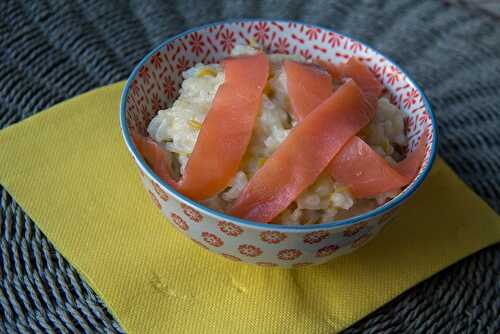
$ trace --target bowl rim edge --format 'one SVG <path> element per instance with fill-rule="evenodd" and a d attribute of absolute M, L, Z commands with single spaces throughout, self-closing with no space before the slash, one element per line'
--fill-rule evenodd
<path fill-rule="evenodd" d="M 411 76 L 389 57 L 358 38 L 354 38 L 347 34 L 338 32 L 333 29 L 314 24 L 293 20 L 275 19 L 244 18 L 240 19 L 228 20 L 210 22 L 184 31 L 168 38 L 145 55 L 135 67 L 127 79 L 120 98 L 119 117 L 121 133 L 128 149 L 141 170 L 162 187 L 170 195 L 180 202 L 192 206 L 202 213 L 220 221 L 227 221 L 235 224 L 260 230 L 272 230 L 286 232 L 310 232 L 322 230 L 328 230 L 347 227 L 355 224 L 387 213 L 395 209 L 413 195 L 427 177 L 436 159 L 438 142 L 438 138 L 436 118 L 432 110 L 431 105 L 424 91 Z M 243 22 L 261 22 L 259 21 L 277 22 L 286 24 L 294 23 L 329 31 L 357 42 L 387 60 L 389 64 L 395 66 L 417 90 L 422 97 L 424 107 L 430 118 L 432 137 L 429 160 L 422 173 L 406 188 L 400 194 L 383 205 L 363 214 L 346 219 L 311 225 L 281 225 L 256 222 L 235 217 L 205 206 L 178 192 L 156 175 L 140 155 L 132 141 L 126 122 L 126 100 L 132 84 L 139 71 L 150 58 L 170 43 L 191 33 L 221 24 L 233 24 Z"/>

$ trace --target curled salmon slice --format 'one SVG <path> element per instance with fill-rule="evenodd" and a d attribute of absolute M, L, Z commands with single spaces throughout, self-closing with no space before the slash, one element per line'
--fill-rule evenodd
<path fill-rule="evenodd" d="M 360 61 L 356 57 L 351 57 L 346 63 L 338 64 L 333 64 L 327 61 L 317 60 L 316 63 L 322 66 L 326 69 L 333 79 L 337 81 L 347 78 L 353 79 L 363 91 L 370 103 L 376 104 L 382 92 L 383 87 L 367 66 Z"/>
<path fill-rule="evenodd" d="M 296 119 L 300 121 L 303 119 L 313 110 L 327 98 L 331 95 L 333 90 L 332 79 L 326 70 L 319 66 L 314 64 L 306 64 L 288 60 L 284 60 L 283 66 L 287 76 L 287 88 L 293 113 Z"/>
<path fill-rule="evenodd" d="M 135 131 L 131 131 L 131 135 L 132 139 L 140 154 L 155 173 L 162 179 L 166 182 L 172 185 L 175 185 L 175 181 L 173 180 L 172 175 L 170 153 L 167 151 L 152 139 L 141 135 Z"/>
<path fill-rule="evenodd" d="M 395 169 L 390 166 L 388 162 L 377 153 L 359 137 L 355 136 L 348 143 L 334 159 L 329 167 L 329 171 L 335 180 L 350 188 L 352 195 L 356 198 L 360 198 L 372 196 L 388 191 L 396 190 L 407 184 L 407 178 L 399 174 Z"/>
<path fill-rule="evenodd" d="M 365 94 L 365 95 L 371 104 L 376 105 L 379 98 L 382 92 L 383 88 L 382 84 L 381 84 L 367 66 L 360 61 L 356 58 L 352 57 L 345 63 L 340 66 L 340 71 L 343 78 L 350 78 L 355 81 Z M 372 110 L 376 111 L 376 107 Z"/>
<path fill-rule="evenodd" d="M 409 183 L 416 177 L 425 158 L 426 150 L 426 139 L 429 135 L 429 129 L 425 128 L 423 132 L 415 149 L 407 154 L 406 158 L 399 162 L 395 167 L 399 174 L 407 178 Z"/>
<path fill-rule="evenodd" d="M 410 183 L 417 174 L 425 155 L 425 140 L 421 139 L 414 151 L 410 152 L 406 158 L 393 167 L 360 138 L 355 136 L 344 146 L 337 156 L 335 156 L 328 169 L 335 180 L 349 187 L 354 198 L 365 198 L 375 196 L 385 192 L 398 190 Z M 353 57 L 347 63 L 337 66 L 327 63 L 330 67 L 329 71 L 335 68 L 343 78 L 352 78 L 362 89 L 370 104 L 375 105 L 382 92 L 382 86 L 367 66 Z M 427 132 L 421 137 L 425 138 Z"/>
<path fill-rule="evenodd" d="M 206 199 L 225 189 L 229 184 L 237 171 L 251 138 L 252 133 L 261 104 L 262 94 L 269 75 L 269 62 L 266 54 L 260 53 L 255 55 L 228 59 L 223 62 L 225 81 L 219 88 L 214 99 L 212 106 L 203 123 L 192 153 L 185 169 L 183 177 L 179 185 L 178 190 L 185 195 L 196 200 Z"/>
<path fill-rule="evenodd" d="M 354 198 L 365 198 L 378 195 L 385 192 L 397 190 L 410 183 L 416 175 L 425 156 L 425 141 L 420 140 L 416 149 L 408 154 L 405 159 L 393 167 L 360 138 L 354 135 L 346 144 L 330 163 L 328 170 L 335 180 L 349 187 Z M 366 65 L 353 57 L 344 64 L 335 65 L 321 60 L 316 62 L 324 67 L 336 81 L 348 78 L 354 80 L 362 90 L 368 101 L 373 107 L 371 110 L 377 111 L 375 107 L 378 99 L 382 92 L 383 87 Z M 302 89 L 307 91 L 317 89 L 314 84 Z M 289 81 L 298 81 L 300 77 L 290 77 Z M 304 72 L 310 70 L 306 67 L 301 68 Z M 287 75 L 294 75 L 294 72 L 287 72 Z M 288 94 L 295 94 L 290 90 Z M 296 98 L 308 98 L 304 96 Z M 308 111 L 302 111 L 304 115 Z M 309 84 L 304 81 L 304 85 Z"/>
<path fill-rule="evenodd" d="M 372 107 L 366 101 L 361 90 L 354 81 L 349 80 L 318 106 L 294 128 L 278 148 L 250 180 L 243 190 L 240 196 L 229 210 L 229 214 L 242 218 L 260 222 L 269 222 L 285 209 L 292 202 L 297 198 L 300 193 L 313 183 L 347 141 L 369 123 Z"/>
<path fill-rule="evenodd" d="M 343 77 L 343 73 L 342 68 L 343 64 L 341 64 L 335 65 L 327 61 L 324 61 L 319 59 L 315 61 L 315 63 L 322 67 L 326 69 L 331 76 L 335 81 L 341 81 Z"/>
<path fill-rule="evenodd" d="M 168 154 L 162 147 L 151 139 L 137 134 L 133 134 L 134 142 L 142 155 L 154 171 L 164 180 L 172 185 L 181 193 L 193 199 L 198 200 L 209 198 L 226 188 L 236 173 L 250 140 L 257 116 L 261 106 L 262 95 L 269 73 L 269 63 L 266 55 L 261 53 L 254 55 L 228 59 L 223 62 L 224 72 L 224 82 L 219 88 L 214 99 L 212 106 L 203 123 L 192 153 L 180 181 L 176 183 L 172 179 Z"/>
<path fill-rule="evenodd" d="M 335 158 L 328 168 L 335 180 L 349 187 L 352 194 L 355 198 L 365 198 L 375 196 L 385 192 L 396 191 L 410 183 L 417 174 L 425 157 L 425 139 L 427 136 L 427 129 L 421 137 L 417 146 L 413 151 L 408 154 L 406 158 L 393 167 L 383 158 L 374 151 L 371 147 L 358 137 L 354 137 L 349 142 Z"/>

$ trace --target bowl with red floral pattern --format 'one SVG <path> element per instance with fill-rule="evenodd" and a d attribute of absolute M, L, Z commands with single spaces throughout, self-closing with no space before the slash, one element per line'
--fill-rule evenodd
<path fill-rule="evenodd" d="M 423 90 L 396 64 L 380 52 L 353 38 L 324 27 L 291 21 L 249 19 L 214 23 L 191 29 L 168 39 L 144 57 L 131 74 L 123 91 L 120 108 L 120 122 L 123 138 L 137 167 L 145 190 L 151 198 L 151 205 L 161 211 L 167 224 L 193 241 L 193 247 L 201 247 L 228 260 L 269 267 L 293 268 L 323 263 L 361 248 L 376 236 L 421 185 L 430 170 L 436 155 L 437 137 L 435 118 Z M 330 142 L 320 142 L 324 136 L 294 139 L 303 128 L 315 126 L 318 132 L 334 129 L 335 121 L 316 121 L 342 115 L 341 96 L 361 95 L 358 109 L 374 110 L 369 119 L 340 141 L 339 148 L 328 151 Z M 265 131 L 264 117 L 284 124 L 263 140 L 253 139 L 217 153 L 217 149 L 202 143 L 211 133 L 233 127 L 239 130 L 222 134 L 229 140 L 232 133 L 254 135 Z M 303 117 L 297 117 L 300 103 L 295 94 L 309 84 L 311 89 L 330 92 Z M 200 154 L 238 156 L 238 168 L 228 168 L 232 174 L 230 180 L 217 170 L 212 174 L 213 156 L 204 158 Z M 216 109 L 217 101 L 231 99 L 242 91 L 258 101 L 241 108 Z M 308 160 L 306 169 L 303 161 L 293 158 L 278 175 L 273 169 L 283 165 L 279 155 L 317 157 L 318 152 L 329 152 L 333 157 Z M 213 121 L 218 116 L 242 111 L 247 122 L 231 116 Z M 367 89 L 380 86 L 378 100 L 369 100 Z M 357 81 L 361 74 L 373 77 L 368 85 Z M 241 82 L 231 83 L 244 75 L 248 84 L 243 91 Z M 267 152 L 263 156 L 248 158 L 249 151 Z M 188 136 L 180 137 L 174 132 L 191 129 Z M 303 80 L 290 80 L 293 73 L 305 76 Z M 372 191 L 379 185 L 386 188 L 383 193 Z M 251 146 L 266 144 L 265 150 Z M 317 84 L 328 75 L 326 84 Z M 394 189 L 394 179 L 402 182 Z M 202 109 L 189 110 L 193 104 Z M 257 123 L 264 127 L 256 132 Z M 203 113 L 211 116 L 199 119 Z M 310 74 L 314 80 L 305 79 Z M 224 168 L 224 162 L 216 161 Z"/>

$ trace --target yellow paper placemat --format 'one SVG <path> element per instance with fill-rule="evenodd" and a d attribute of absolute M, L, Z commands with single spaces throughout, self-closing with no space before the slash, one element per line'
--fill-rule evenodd
<path fill-rule="evenodd" d="M 123 82 L 93 91 L 65 102 L 0 132 L 0 182 L 27 212 L 60 252 L 73 264 L 102 298 L 128 333 L 331 333 L 343 329 L 429 276 L 459 259 L 500 240 L 500 217 L 462 183 L 439 158 L 428 179 L 395 221 L 384 229 L 379 237 L 357 252 L 321 266 L 291 270 L 263 268 L 231 262 L 201 249 L 168 224 L 151 202 L 139 181 L 138 173 L 121 138 L 118 121 L 118 104 Z"/>

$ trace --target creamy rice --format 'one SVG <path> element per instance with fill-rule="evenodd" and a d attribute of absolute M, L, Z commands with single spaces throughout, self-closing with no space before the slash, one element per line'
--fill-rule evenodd
<path fill-rule="evenodd" d="M 222 67 L 217 64 L 204 65 L 198 64 L 183 73 L 183 81 L 179 96 L 170 108 L 159 111 L 148 126 L 148 132 L 153 139 L 160 143 L 177 158 L 181 176 L 193 149 L 202 124 L 210 108 L 218 88 L 225 81 Z M 282 62 L 285 58 L 305 62 L 301 57 L 282 55 L 269 55 L 271 66 L 271 75 L 263 95 L 262 105 L 250 143 L 239 170 L 226 190 L 202 203 L 217 210 L 225 210 L 237 199 L 247 182 L 272 154 L 287 136 L 296 122 L 290 115 L 290 106 L 286 90 L 286 75 L 283 70 Z M 347 218 L 369 210 L 395 196 L 398 192 L 382 194 L 368 200 L 354 200 L 346 187 L 336 182 L 329 175 L 321 175 L 316 182 L 307 189 L 285 210 L 272 222 L 280 224 L 312 224 Z M 379 99 L 376 116 L 360 135 L 370 146 L 390 163 L 394 164 L 403 158 L 395 148 L 405 146 L 408 141 L 404 131 L 404 114 L 384 97 Z M 250 54 L 256 52 L 253 48 L 238 46 L 233 49 L 233 55 Z"/>

